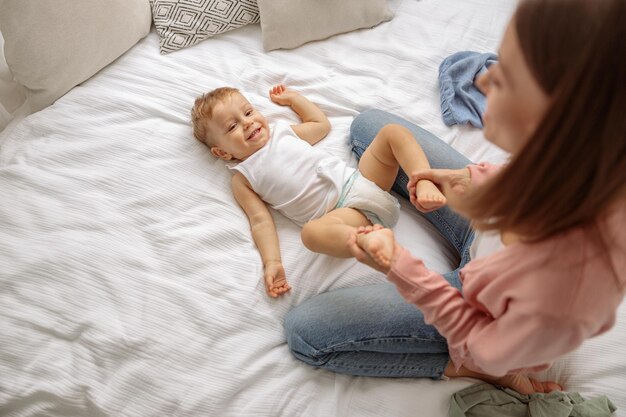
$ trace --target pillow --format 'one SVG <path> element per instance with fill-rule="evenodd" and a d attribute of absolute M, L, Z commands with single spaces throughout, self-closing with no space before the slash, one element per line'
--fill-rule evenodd
<path fill-rule="evenodd" d="M 25 102 L 25 95 L 21 86 L 15 82 L 4 57 L 3 51 L 4 41 L 0 28 L 0 131 L 2 131 L 14 117 L 16 113 Z"/>
<path fill-rule="evenodd" d="M 263 46 L 266 51 L 282 48 L 287 49 L 294 48 L 311 41 L 324 39 L 334 35 L 362 28 L 369 28 L 391 19 L 394 14 L 388 9 L 387 0 L 258 0 L 262 28 Z"/>
<path fill-rule="evenodd" d="M 149 32 L 151 21 L 148 0 L 46 0 L 3 0 L 0 4 L 0 25 L 5 42 L 4 51 L 6 61 L 16 81 L 23 86 L 32 111 L 37 111 L 51 104 L 73 87 L 87 79 L 118 57 Z"/>
<path fill-rule="evenodd" d="M 250 24 L 259 23 L 259 12 L 256 0 L 150 0 L 155 26 L 160 37 L 160 52 L 163 54 L 194 45 L 203 40 L 224 32 Z"/>

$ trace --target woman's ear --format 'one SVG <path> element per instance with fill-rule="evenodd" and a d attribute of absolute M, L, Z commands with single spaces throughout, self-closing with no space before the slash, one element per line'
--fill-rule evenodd
<path fill-rule="evenodd" d="M 234 159 L 230 153 L 226 152 L 221 149 L 217 147 L 214 146 L 210 148 L 210 152 L 216 157 L 227 161 Z"/>

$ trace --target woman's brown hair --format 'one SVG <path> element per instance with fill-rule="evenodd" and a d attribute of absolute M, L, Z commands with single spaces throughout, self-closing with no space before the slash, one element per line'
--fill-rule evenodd
<path fill-rule="evenodd" d="M 512 20 L 525 61 L 540 86 L 551 98 L 551 105 L 535 132 L 525 146 L 498 175 L 452 206 L 472 220 L 475 228 L 483 230 L 492 229 L 512 232 L 531 240 L 538 240 L 593 219 L 626 188 L 626 0 L 521 0 Z"/>

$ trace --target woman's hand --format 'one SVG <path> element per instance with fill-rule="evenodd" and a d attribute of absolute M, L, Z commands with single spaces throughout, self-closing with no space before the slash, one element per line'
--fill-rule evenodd
<path fill-rule="evenodd" d="M 431 169 L 413 172 L 410 176 L 409 182 L 407 186 L 411 202 L 416 205 L 416 190 L 417 182 L 421 180 L 428 180 L 435 184 L 447 199 L 453 194 L 458 196 L 466 193 L 471 185 L 470 172 L 468 168 L 463 168 L 454 170 L 448 169 Z"/>
<path fill-rule="evenodd" d="M 391 267 L 396 247 L 396 243 L 392 230 L 384 228 L 380 225 L 374 225 L 372 226 L 364 226 L 358 227 L 350 237 L 347 243 L 349 249 L 352 254 L 358 261 L 367 265 L 374 269 L 387 274 Z"/>

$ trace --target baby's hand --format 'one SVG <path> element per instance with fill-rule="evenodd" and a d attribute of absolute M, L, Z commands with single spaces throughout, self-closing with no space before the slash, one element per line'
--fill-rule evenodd
<path fill-rule="evenodd" d="M 293 90 L 289 89 L 282 84 L 280 84 L 272 87 L 269 92 L 270 99 L 274 102 L 280 105 L 291 105 L 293 99 L 299 96 L 300 94 Z"/>
<path fill-rule="evenodd" d="M 264 275 L 266 290 L 268 295 L 274 298 L 282 295 L 291 289 L 290 285 L 287 283 L 284 269 L 281 262 L 277 261 L 270 261 L 265 264 L 264 271 Z"/>

